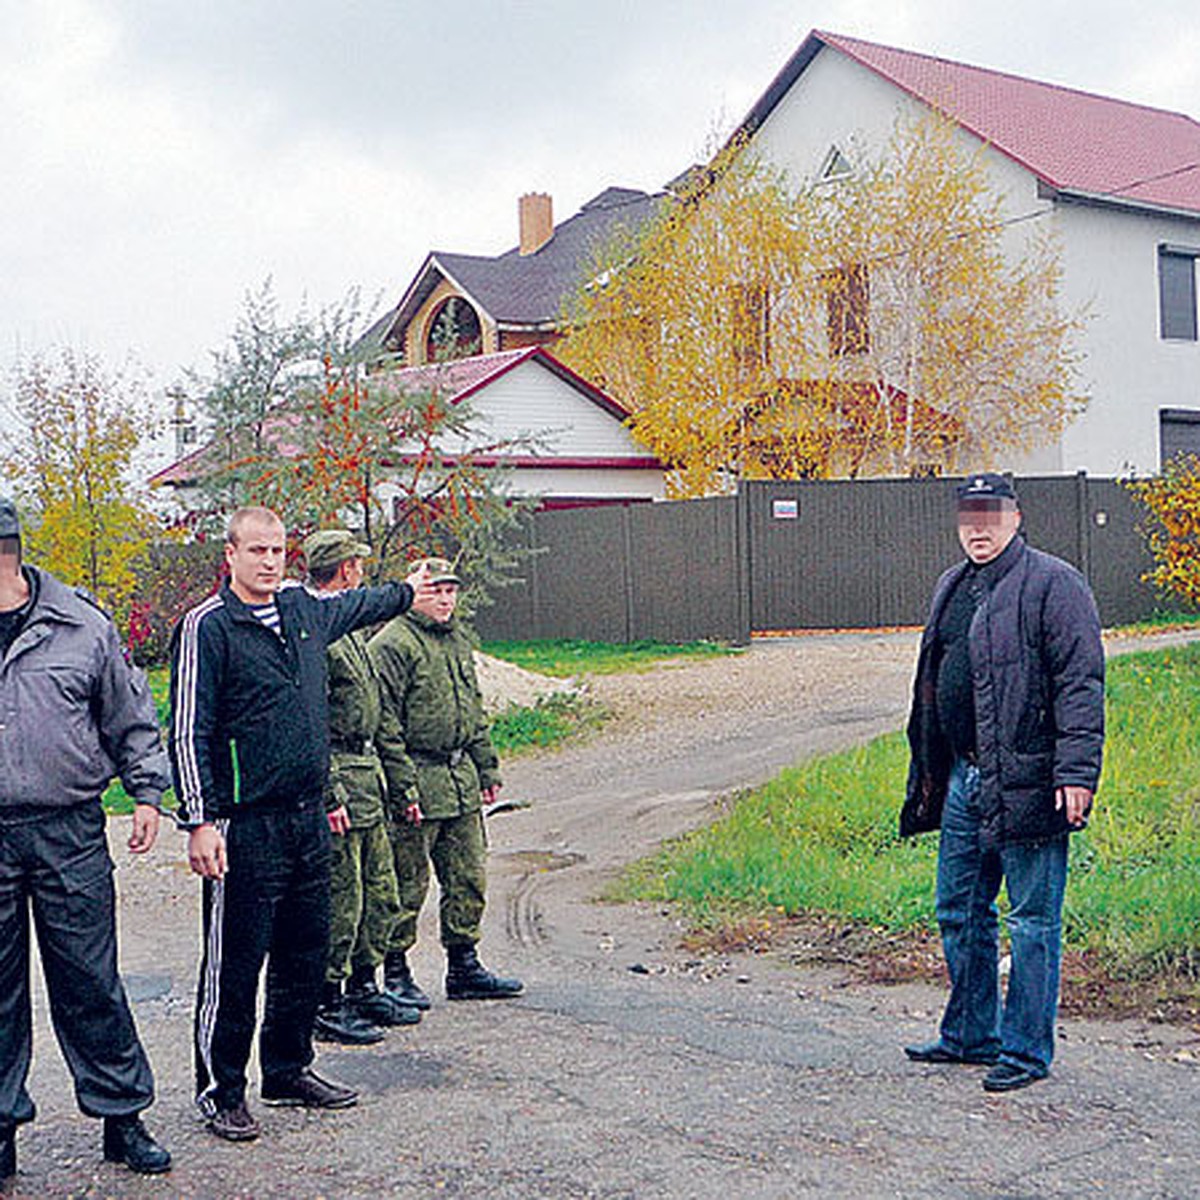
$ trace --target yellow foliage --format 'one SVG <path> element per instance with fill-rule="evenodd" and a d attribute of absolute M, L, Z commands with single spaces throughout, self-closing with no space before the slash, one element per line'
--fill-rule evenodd
<path fill-rule="evenodd" d="M 66 349 L 53 356 L 36 356 L 18 365 L 14 406 L 22 427 L 13 431 L 15 448 L 0 461 L 0 465 L 17 490 L 23 512 L 23 540 L 26 556 L 68 584 L 85 587 L 123 623 L 138 584 L 138 564 L 150 543 L 161 533 L 161 525 L 127 477 L 133 455 L 143 435 L 153 429 L 154 416 L 136 381 L 106 372 L 95 358 Z"/>
<path fill-rule="evenodd" d="M 1170 460 L 1158 477 L 1130 482 L 1129 488 L 1146 510 L 1149 519 L 1141 528 L 1156 565 L 1142 577 L 1163 592 L 1177 598 L 1192 607 L 1200 607 L 1200 459 L 1193 455 L 1182 455 Z"/>
<path fill-rule="evenodd" d="M 689 195 L 664 200 L 660 214 L 640 235 L 608 246 L 566 315 L 562 357 L 632 408 L 631 428 L 673 471 L 675 493 L 690 496 L 727 488 L 737 477 L 851 476 L 953 470 L 1054 439 L 1084 403 L 1074 390 L 1075 341 L 1084 317 L 1059 313 L 1059 254 L 1051 236 L 1034 235 L 1018 255 L 1008 250 L 1000 200 L 989 193 L 982 159 L 962 150 L 955 127 L 936 115 L 898 124 L 886 155 L 849 176 L 796 190 L 739 144 L 722 151 Z"/>

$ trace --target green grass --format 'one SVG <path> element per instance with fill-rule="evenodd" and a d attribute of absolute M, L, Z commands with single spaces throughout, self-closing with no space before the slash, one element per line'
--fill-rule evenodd
<path fill-rule="evenodd" d="M 533 671 L 554 677 L 568 678 L 581 674 L 606 674 L 648 670 L 664 660 L 682 658 L 705 659 L 740 653 L 739 649 L 723 643 L 707 641 L 676 644 L 647 641 L 627 643 L 607 643 L 573 639 L 551 639 L 517 642 L 486 642 L 482 648 L 485 653 Z"/>
<path fill-rule="evenodd" d="M 623 894 L 679 903 L 698 926 L 735 920 L 748 910 L 830 914 L 890 929 L 933 928 L 936 834 L 901 842 L 895 830 L 909 756 L 902 734 L 891 734 L 855 750 L 806 762 L 738 800 L 724 819 L 677 842 L 628 871 L 621 885 Z M 1200 645 L 1118 658 L 1109 663 L 1107 756 L 1095 812 L 1086 831 L 1072 836 L 1072 865 L 1064 916 L 1066 944 L 1098 953 L 1112 968 L 1134 978 L 1170 969 L 1200 974 Z"/>
<path fill-rule="evenodd" d="M 605 710 L 595 702 L 572 696 L 550 696 L 541 700 L 533 707 L 510 706 L 498 713 L 493 720 L 491 731 L 492 741 L 500 755 L 510 757 L 530 750 L 554 746 L 597 727 L 604 720 Z"/>

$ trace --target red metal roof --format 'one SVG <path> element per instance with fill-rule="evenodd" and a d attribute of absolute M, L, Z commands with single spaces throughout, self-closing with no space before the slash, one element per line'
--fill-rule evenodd
<path fill-rule="evenodd" d="M 937 108 L 1057 190 L 1200 214 L 1200 123 L 1188 116 L 814 29 L 743 123 L 751 132 L 758 127 L 823 46 L 841 52 L 918 99 Z"/>

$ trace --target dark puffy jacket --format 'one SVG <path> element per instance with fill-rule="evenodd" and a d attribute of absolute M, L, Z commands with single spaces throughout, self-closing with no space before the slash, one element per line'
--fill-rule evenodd
<path fill-rule="evenodd" d="M 1101 771 L 1104 730 L 1104 657 L 1095 602 L 1081 574 L 1064 561 L 1031 548 L 1017 536 L 984 575 L 989 584 L 968 631 L 976 716 L 976 752 L 983 809 L 982 843 L 989 848 L 1059 836 L 1070 831 L 1063 811 L 1055 808 L 1055 788 L 1074 784 L 1095 791 Z M 938 828 L 953 755 L 936 717 L 936 630 L 944 605 L 970 564 L 963 562 L 943 574 L 936 588 L 921 645 L 908 730 L 911 758 L 906 798 L 899 823 L 902 837 Z"/>
<path fill-rule="evenodd" d="M 190 611 L 177 626 L 173 638 L 171 681 L 172 721 L 169 745 L 179 804 L 178 822 L 189 827 L 233 814 L 240 806 L 282 804 L 324 794 L 329 768 L 329 728 L 327 683 L 327 646 L 350 631 L 391 618 L 410 607 L 413 589 L 402 583 L 316 595 L 297 585 L 285 585 L 276 595 L 283 637 L 268 629 L 225 583 L 219 592 Z"/>

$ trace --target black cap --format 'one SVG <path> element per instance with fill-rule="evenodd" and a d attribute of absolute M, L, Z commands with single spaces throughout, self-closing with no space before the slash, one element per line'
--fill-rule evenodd
<path fill-rule="evenodd" d="M 20 538 L 20 524 L 16 507 L 11 499 L 0 497 L 0 539 Z"/>
<path fill-rule="evenodd" d="M 998 473 L 985 472 L 967 476 L 956 488 L 957 497 L 959 504 L 976 500 L 1006 500 L 1017 503 L 1017 496 L 1008 478 Z"/>

